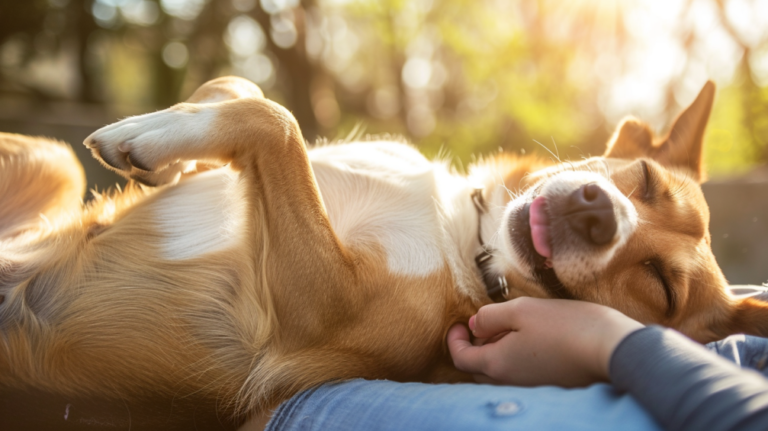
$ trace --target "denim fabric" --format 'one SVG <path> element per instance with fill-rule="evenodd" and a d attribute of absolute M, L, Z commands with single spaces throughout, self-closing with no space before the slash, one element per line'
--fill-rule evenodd
<path fill-rule="evenodd" d="M 342 383 L 326 384 L 298 395 L 281 406 L 275 414 L 267 430 L 356 430 L 379 431 L 428 430 L 619 430 L 659 430 L 654 422 L 630 396 L 617 394 L 609 385 L 601 384 L 582 389 L 566 389 L 551 387 L 526 388 L 468 384 L 438 385 L 384 381 L 368 381 L 359 379 Z"/>
<path fill-rule="evenodd" d="M 298 394 L 278 407 L 266 430 L 273 431 L 351 430 L 380 431 L 425 430 L 455 431 L 460 430 L 654 430 L 660 429 L 652 417 L 629 395 L 620 393 L 607 384 L 598 384 L 582 389 L 566 389 L 555 387 L 522 388 L 518 387 L 465 384 L 441 384 L 399 383 L 388 381 L 369 381 L 358 379 L 340 383 L 327 384 Z M 711 350 L 745 367 L 760 369 L 766 374 L 765 364 L 768 353 L 768 339 L 745 336 L 735 336 L 706 346 Z"/>

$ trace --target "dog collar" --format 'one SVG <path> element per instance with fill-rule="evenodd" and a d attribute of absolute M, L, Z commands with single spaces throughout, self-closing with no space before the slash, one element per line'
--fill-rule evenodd
<path fill-rule="evenodd" d="M 486 288 L 486 292 L 491 299 L 495 302 L 504 302 L 508 293 L 508 284 L 506 278 L 503 274 L 499 275 L 493 273 L 489 267 L 493 254 L 496 250 L 484 244 L 481 231 L 481 216 L 487 212 L 486 204 L 482 193 L 484 189 L 478 188 L 473 191 L 471 195 L 472 200 L 478 213 L 478 240 L 482 248 L 482 252 L 475 257 L 475 262 L 479 270 Z"/>

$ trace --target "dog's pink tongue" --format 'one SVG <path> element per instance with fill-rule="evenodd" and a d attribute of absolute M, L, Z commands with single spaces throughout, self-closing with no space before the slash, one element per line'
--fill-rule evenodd
<path fill-rule="evenodd" d="M 546 200 L 543 196 L 538 196 L 531 204 L 529 210 L 529 220 L 533 245 L 537 253 L 550 260 L 552 256 L 551 250 L 549 231 L 549 221 L 545 210 L 547 205 Z"/>

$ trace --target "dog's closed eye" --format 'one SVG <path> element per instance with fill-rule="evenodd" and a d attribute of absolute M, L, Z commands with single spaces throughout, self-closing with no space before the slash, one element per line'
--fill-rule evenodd
<path fill-rule="evenodd" d="M 644 264 L 649 270 L 652 276 L 660 282 L 664 290 L 667 301 L 667 311 L 666 313 L 667 317 L 671 317 L 674 313 L 676 308 L 676 300 L 675 293 L 664 274 L 663 266 L 659 260 L 655 258 L 643 262 Z"/>

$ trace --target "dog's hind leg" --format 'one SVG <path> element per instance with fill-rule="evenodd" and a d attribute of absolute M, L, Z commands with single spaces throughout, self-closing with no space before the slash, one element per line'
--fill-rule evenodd
<path fill-rule="evenodd" d="M 221 102 L 244 98 L 263 98 L 263 94 L 259 87 L 247 80 L 235 77 L 223 77 L 209 81 L 194 92 L 185 102 L 163 111 L 131 117 L 98 130 L 99 140 L 121 141 L 121 146 L 100 145 L 95 138 L 95 134 L 85 140 L 85 145 L 91 149 L 93 155 L 106 167 L 127 178 L 149 186 L 160 186 L 178 181 L 184 172 L 197 172 L 221 165 L 222 161 L 215 158 L 197 159 L 190 157 L 189 149 L 184 150 L 185 156 L 178 158 L 163 158 L 157 151 L 169 147 L 175 142 L 184 142 L 188 145 L 193 143 L 201 136 L 207 133 L 207 127 L 210 123 L 210 116 L 219 109 L 212 106 L 198 107 L 198 105 L 213 105 Z M 157 146 L 151 145 L 140 150 L 122 151 L 134 143 L 138 145 L 150 142 L 158 142 Z M 144 154 L 145 159 L 154 159 L 152 164 L 137 155 L 143 150 L 151 154 Z"/>
<path fill-rule="evenodd" d="M 84 142 L 102 157 L 112 157 L 114 165 L 123 173 L 130 172 L 140 165 L 143 172 L 162 172 L 165 166 L 188 160 L 200 160 L 229 165 L 239 173 L 238 186 L 244 188 L 247 223 L 241 238 L 249 243 L 245 252 L 252 253 L 253 276 L 256 281 L 255 292 L 244 291 L 242 295 L 254 295 L 260 309 L 248 308 L 248 298 L 242 297 L 235 303 L 244 308 L 237 315 L 261 315 L 251 338 L 259 340 L 269 339 L 273 346 L 268 349 L 254 349 L 253 355 L 263 355 L 267 350 L 277 357 L 261 359 L 243 389 L 243 404 L 264 403 L 266 399 L 279 399 L 278 393 L 286 395 L 333 378 L 348 378 L 366 374 L 367 362 L 350 360 L 351 352 L 339 358 L 339 352 L 331 350 L 322 355 L 310 352 L 308 357 L 302 356 L 301 350 L 328 341 L 327 334 L 343 333 L 346 323 L 359 319 L 360 308 L 348 302 L 363 303 L 366 290 L 360 287 L 356 259 L 338 240 L 329 220 L 313 173 L 300 129 L 294 117 L 283 106 L 263 98 L 256 85 L 238 78 L 226 78 L 204 85 L 196 94 L 204 103 L 181 103 L 163 111 L 127 119 L 97 131 Z M 292 351 L 294 361 L 284 359 Z M 237 319 L 247 323 L 247 317 Z M 252 327 L 245 323 L 241 327 Z"/>
<path fill-rule="evenodd" d="M 253 224 L 252 232 L 265 232 L 268 243 L 267 263 L 262 272 L 267 274 L 277 314 L 299 304 L 316 315 L 308 315 L 300 322 L 287 319 L 280 323 L 282 330 L 291 330 L 291 340 L 301 339 L 301 331 L 313 331 L 312 326 L 343 319 L 332 314 L 340 309 L 338 301 L 356 290 L 349 286 L 356 281 L 354 260 L 337 239 L 326 213 L 310 164 L 301 132 L 295 119 L 285 108 L 262 97 L 261 92 L 254 84 L 239 78 L 219 78 L 201 87 L 189 102 L 181 103 L 165 110 L 124 120 L 99 130 L 86 139 L 85 144 L 117 171 L 128 174 L 138 169 L 150 173 L 161 173 L 169 166 L 189 160 L 200 160 L 229 165 L 240 172 L 240 181 L 247 189 L 248 206 Z M 264 248 L 262 234 L 254 234 L 254 242 L 252 250 L 260 250 Z"/>
<path fill-rule="evenodd" d="M 82 167 L 70 147 L 65 144 L 46 139 L 5 133 L 0 133 L 0 239 L 11 237 L 26 230 L 35 228 L 42 223 L 55 223 L 58 218 L 80 210 L 85 189 L 85 177 Z"/>

